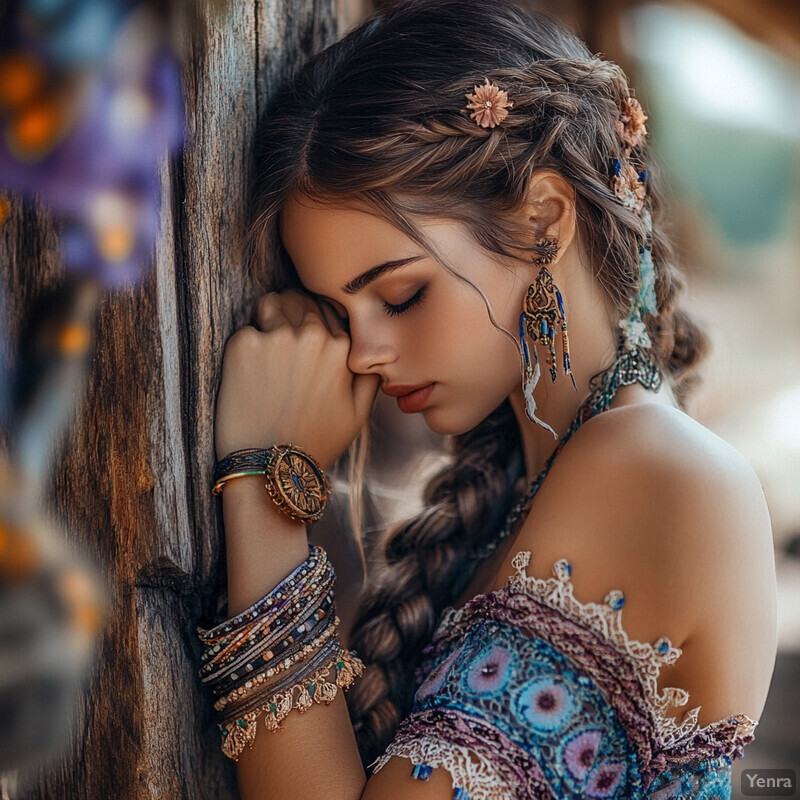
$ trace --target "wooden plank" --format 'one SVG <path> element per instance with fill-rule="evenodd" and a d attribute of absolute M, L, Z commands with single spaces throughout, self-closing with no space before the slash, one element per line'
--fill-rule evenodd
<path fill-rule="evenodd" d="M 100 564 L 110 583 L 111 610 L 87 691 L 78 699 L 77 724 L 60 762 L 20 775 L 16 796 L 27 798 L 180 798 L 225 800 L 237 796 L 233 766 L 221 753 L 209 695 L 195 678 L 200 649 L 193 630 L 199 619 L 209 619 L 224 581 L 220 506 L 209 490 L 213 461 L 213 415 L 224 344 L 232 331 L 248 321 L 255 289 L 236 255 L 245 212 L 249 158 L 256 120 L 279 83 L 305 57 L 336 37 L 334 0 L 252 0 L 230 3 L 227 14 L 221 16 L 208 1 L 185 40 L 184 87 L 187 111 L 187 145 L 180 156 L 160 168 L 163 200 L 160 238 L 155 248 L 153 269 L 139 287 L 104 295 L 98 309 L 95 352 L 85 396 L 79 401 L 75 422 L 55 460 L 51 492 L 52 513 Z M 13 200 L 10 216 L 0 232 L 0 256 L 9 305 L 10 348 L 14 347 L 29 305 L 61 276 L 53 226 L 38 206 Z"/>

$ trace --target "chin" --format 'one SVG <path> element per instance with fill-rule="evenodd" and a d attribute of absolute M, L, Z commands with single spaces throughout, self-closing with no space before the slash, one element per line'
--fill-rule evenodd
<path fill-rule="evenodd" d="M 428 427 L 435 433 L 443 435 L 457 436 L 471 431 L 485 419 L 487 415 L 463 415 L 447 414 L 443 408 L 434 406 L 421 412 Z"/>

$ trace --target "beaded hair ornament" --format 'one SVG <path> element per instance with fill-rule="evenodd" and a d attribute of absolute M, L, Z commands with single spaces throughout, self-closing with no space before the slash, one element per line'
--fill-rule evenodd
<path fill-rule="evenodd" d="M 647 170 L 638 170 L 632 162 L 633 150 L 643 144 L 647 135 L 645 122 L 648 118 L 636 98 L 627 97 L 620 104 L 620 113 L 615 127 L 623 146 L 620 157 L 613 160 L 612 189 L 617 197 L 625 206 L 641 216 L 645 235 L 639 251 L 639 263 L 640 283 L 627 318 L 620 320 L 619 326 L 623 336 L 626 351 L 631 352 L 637 347 L 650 348 L 651 344 L 643 319 L 646 313 L 655 314 L 657 310 L 655 291 L 655 275 L 652 257 L 652 218 L 647 202 Z"/>

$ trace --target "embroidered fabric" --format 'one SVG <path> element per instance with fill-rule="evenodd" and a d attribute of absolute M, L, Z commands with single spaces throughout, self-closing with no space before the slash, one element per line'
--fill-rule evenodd
<path fill-rule="evenodd" d="M 699 727 L 697 706 L 680 721 L 666 715 L 671 707 L 687 705 L 689 693 L 677 688 L 657 689 L 661 665 L 674 663 L 682 653 L 664 636 L 652 644 L 630 639 L 621 624 L 624 593 L 615 589 L 600 603 L 582 603 L 574 597 L 569 561 L 561 559 L 553 565 L 553 578 L 541 579 L 525 574 L 531 553 L 521 552 L 514 559 L 516 574 L 498 591 L 476 597 L 459 610 L 446 610 L 421 663 L 413 709 L 374 768 L 377 772 L 393 756 L 403 756 L 419 767 L 415 775 L 430 775 L 429 767 L 444 767 L 452 777 L 455 796 L 477 800 L 527 800 L 577 798 L 701 798 L 730 800 L 730 765 L 753 739 L 757 722 L 742 713 Z"/>

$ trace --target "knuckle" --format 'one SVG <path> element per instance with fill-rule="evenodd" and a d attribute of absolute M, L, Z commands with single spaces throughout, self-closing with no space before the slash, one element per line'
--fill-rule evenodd
<path fill-rule="evenodd" d="M 270 292 L 259 296 L 254 303 L 254 315 L 259 318 L 279 307 L 278 300 L 278 294 L 274 292 Z"/>
<path fill-rule="evenodd" d="M 288 346 L 294 341 L 296 334 L 291 325 L 285 324 L 287 325 L 280 325 L 270 330 L 268 334 L 269 340 L 275 344 L 279 349 Z"/>
<path fill-rule="evenodd" d="M 314 319 L 313 315 L 305 315 L 300 327 L 303 337 L 317 345 L 323 344 L 326 340 L 330 338 L 330 333 L 322 320 L 318 318 Z"/>
<path fill-rule="evenodd" d="M 273 304 L 277 302 L 280 296 L 279 292 L 267 292 L 258 296 L 255 300 L 256 304 L 262 305 Z"/>
<path fill-rule="evenodd" d="M 309 309 L 306 309 L 303 313 L 301 320 L 301 326 L 307 328 L 317 330 L 317 329 L 328 330 L 322 317 L 319 313 Z"/>
<path fill-rule="evenodd" d="M 260 337 L 258 330 L 254 327 L 250 325 L 245 325 L 237 330 L 230 336 L 226 345 L 226 349 L 233 349 L 248 348 L 254 346 Z"/>

